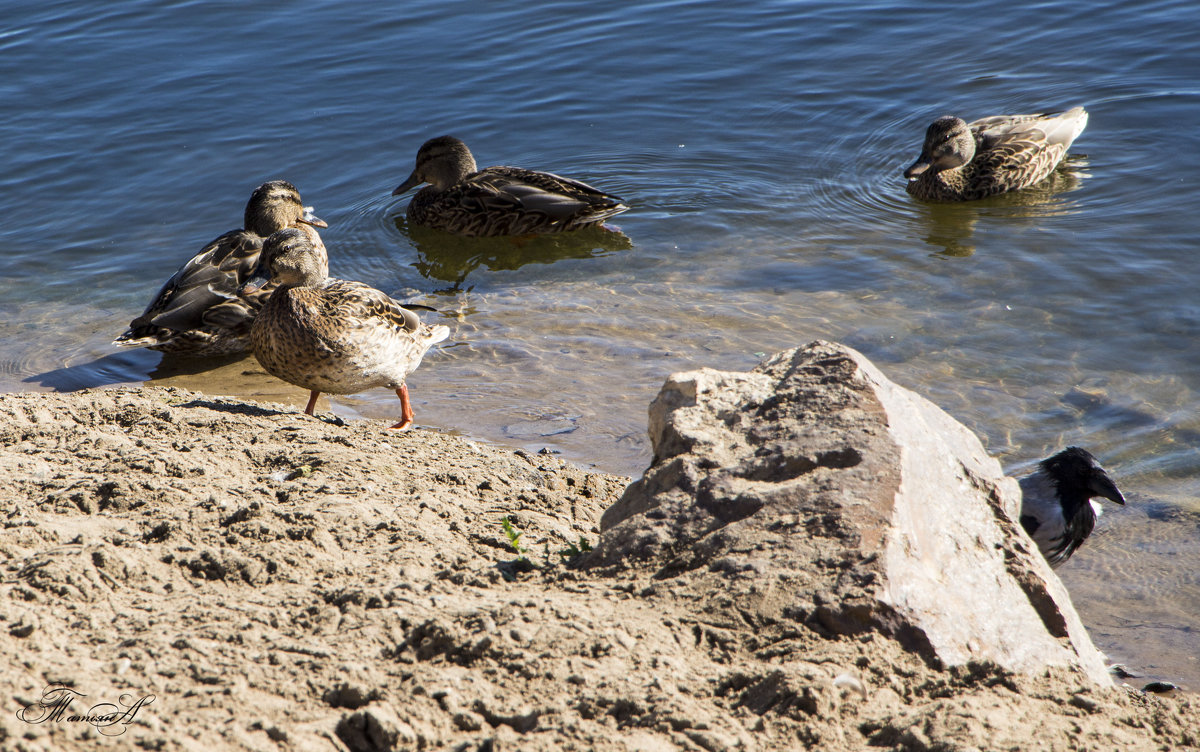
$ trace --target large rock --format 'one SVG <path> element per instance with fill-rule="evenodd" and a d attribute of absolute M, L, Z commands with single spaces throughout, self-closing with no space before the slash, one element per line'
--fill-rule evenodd
<path fill-rule="evenodd" d="M 1020 492 L 971 432 L 924 398 L 892 383 L 858 351 L 821 341 L 777 355 L 748 374 L 706 369 L 672 375 L 649 410 L 654 463 L 603 516 L 601 542 L 588 561 L 589 567 L 629 564 L 655 567 L 655 578 L 711 602 L 735 600 L 736 612 L 769 640 L 802 626 L 832 637 L 880 632 L 900 641 L 937 668 L 987 660 L 1018 672 L 1039 672 L 1050 666 L 1074 666 L 1098 684 L 1111 685 L 1101 654 L 1093 646 L 1063 587 L 1016 521 Z"/>

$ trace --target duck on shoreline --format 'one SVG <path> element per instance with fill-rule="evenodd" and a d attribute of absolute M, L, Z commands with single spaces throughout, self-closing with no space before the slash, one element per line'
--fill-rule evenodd
<path fill-rule="evenodd" d="M 264 244 L 260 274 L 269 273 L 274 290 L 254 321 L 250 333 L 253 351 L 263 368 L 276 377 L 311 391 L 305 414 L 312 415 L 320 393 L 351 394 L 377 387 L 393 388 L 401 401 L 401 420 L 390 428 L 403 429 L 410 427 L 414 418 L 405 378 L 415 370 L 430 347 L 448 338 L 448 326 L 428 326 L 412 311 L 383 293 L 362 283 L 328 278 L 328 257 L 316 231 L 311 227 L 285 228 L 271 235 Z M 247 284 L 250 288 L 267 280 L 258 276 Z"/>
<path fill-rule="evenodd" d="M 288 181 L 273 180 L 256 187 L 245 207 L 243 228 L 230 231 L 213 240 L 179 269 L 163 286 L 147 307 L 112 344 L 124 347 L 139 347 L 193 357 L 213 357 L 237 354 L 248 350 L 250 326 L 256 314 L 271 293 L 272 286 L 245 295 L 239 291 L 257 268 L 264 240 L 278 230 L 303 224 L 326 228 L 327 223 L 313 216 L 311 207 L 303 206 L 298 189 Z"/>

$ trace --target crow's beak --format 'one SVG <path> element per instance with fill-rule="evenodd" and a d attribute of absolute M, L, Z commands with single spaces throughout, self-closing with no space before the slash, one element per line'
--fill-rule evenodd
<path fill-rule="evenodd" d="M 1125 505 L 1125 500 L 1122 494 L 1108 475 L 1105 472 L 1101 471 L 1092 475 L 1089 484 L 1089 490 L 1093 497 L 1098 497 L 1107 499 L 1119 505 Z"/>

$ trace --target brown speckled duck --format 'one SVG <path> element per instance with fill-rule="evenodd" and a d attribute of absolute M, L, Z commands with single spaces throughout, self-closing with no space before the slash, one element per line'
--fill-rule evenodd
<path fill-rule="evenodd" d="M 407 218 L 413 223 L 465 236 L 494 236 L 559 233 L 598 224 L 630 208 L 619 199 L 581 182 L 549 173 L 513 167 L 495 166 L 478 170 L 472 154 L 462 141 L 449 135 L 428 140 L 419 150 L 414 170 L 408 179 L 392 192 L 398 196 L 423 183 L 430 183 L 412 198 L 407 209 Z"/>
<path fill-rule="evenodd" d="M 208 244 L 169 279 L 144 311 L 112 344 L 129 347 L 141 347 L 188 356 L 209 357 L 237 354 L 248 350 L 250 326 L 256 314 L 271 293 L 271 286 L 247 295 L 238 291 L 256 270 L 264 240 L 276 231 L 301 224 L 325 227 L 326 223 L 312 215 L 311 208 L 302 206 L 300 194 L 294 185 L 284 180 L 273 180 L 256 187 L 246 206 L 243 228 L 225 233 Z"/>
<path fill-rule="evenodd" d="M 903 174 L 908 178 L 907 192 L 917 198 L 934 201 L 959 201 L 972 200 L 1028 187 L 1046 178 L 1059 163 L 1072 143 L 1085 128 L 1089 116 L 1081 106 L 1063 112 L 1028 115 L 993 116 L 967 123 L 956 117 L 946 116 L 937 119 L 929 126 L 921 155 Z"/>
<path fill-rule="evenodd" d="M 315 230 L 309 227 L 283 229 L 266 239 L 260 273 L 268 271 L 275 289 L 253 322 L 250 337 L 256 358 L 267 371 L 278 378 L 311 391 L 305 412 L 311 416 L 320 393 L 350 394 L 377 387 L 393 388 L 401 401 L 401 420 L 390 428 L 408 429 L 414 417 L 405 380 L 419 365 L 428 348 L 448 337 L 449 327 L 424 325 L 416 314 L 382 292 L 361 283 L 328 278 L 327 254 Z M 257 278 L 248 284 L 254 286 L 266 279 Z"/>

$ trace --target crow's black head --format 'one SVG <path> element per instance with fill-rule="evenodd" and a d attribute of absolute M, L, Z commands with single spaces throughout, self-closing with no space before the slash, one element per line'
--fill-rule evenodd
<path fill-rule="evenodd" d="M 1080 447 L 1070 447 L 1041 462 L 1040 467 L 1055 484 L 1063 505 L 1064 517 L 1070 520 L 1081 506 L 1087 506 L 1090 499 L 1094 497 L 1104 498 L 1121 505 L 1125 505 L 1125 499 L 1105 470 L 1090 453 Z"/>
<path fill-rule="evenodd" d="M 1039 474 L 1053 487 L 1053 499 L 1046 501 L 1056 502 L 1061 510 L 1061 527 L 1057 532 L 1038 533 L 1048 519 L 1039 519 L 1036 505 L 1030 507 L 1030 514 L 1026 514 L 1024 506 L 1021 520 L 1022 524 L 1031 535 L 1049 538 L 1039 541 L 1042 552 L 1053 567 L 1067 560 L 1072 554 L 1090 535 L 1094 528 L 1097 515 L 1090 500 L 1095 497 L 1105 498 L 1123 506 L 1126 500 L 1106 472 L 1089 452 L 1077 447 L 1069 447 L 1039 463 Z"/>

